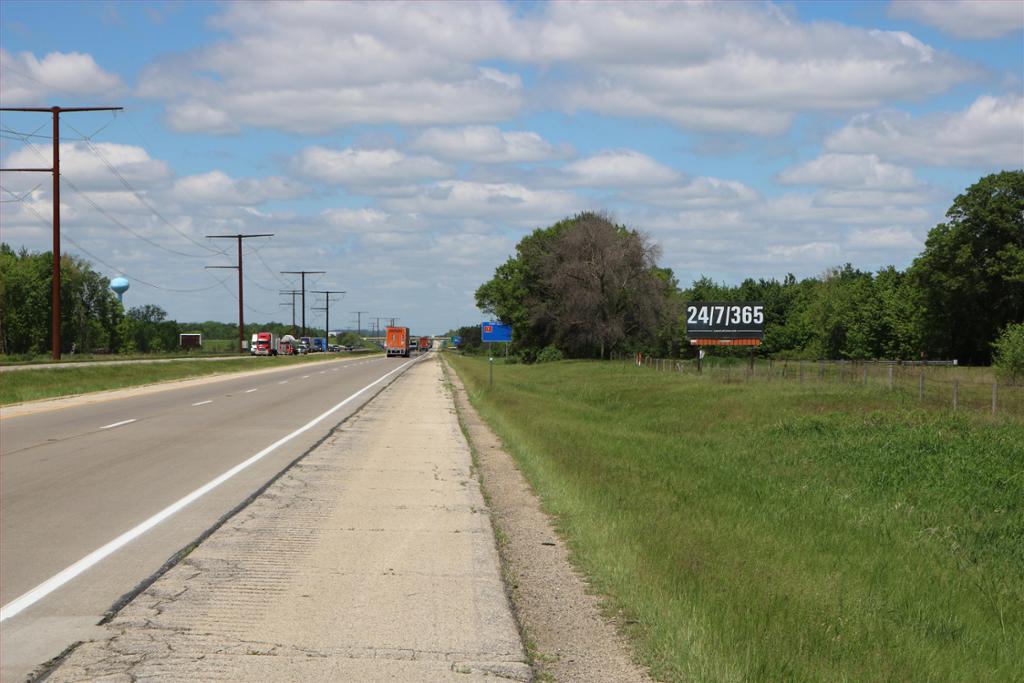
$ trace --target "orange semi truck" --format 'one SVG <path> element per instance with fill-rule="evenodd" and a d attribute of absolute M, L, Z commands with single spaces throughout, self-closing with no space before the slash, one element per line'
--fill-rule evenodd
<path fill-rule="evenodd" d="M 387 357 L 392 357 L 396 356 L 409 357 L 409 328 L 405 327 L 392 327 L 388 326 L 386 330 L 385 348 Z"/>
<path fill-rule="evenodd" d="M 430 337 L 423 336 L 419 338 L 418 343 L 418 350 L 421 352 L 426 352 L 430 350 L 432 342 Z"/>

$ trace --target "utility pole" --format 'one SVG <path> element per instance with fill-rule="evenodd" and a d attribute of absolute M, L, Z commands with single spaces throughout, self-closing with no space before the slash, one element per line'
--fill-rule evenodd
<path fill-rule="evenodd" d="M 235 268 L 238 272 L 239 328 L 239 345 L 238 350 L 241 354 L 245 349 L 244 306 L 243 271 L 242 240 L 247 238 L 268 237 L 272 237 L 273 234 L 238 234 L 234 235 L 206 235 L 208 239 L 237 239 L 237 266 L 207 266 L 207 268 Z"/>
<path fill-rule="evenodd" d="M 55 106 L 48 108 L 0 108 L 0 111 L 31 112 L 47 112 L 52 114 L 52 144 L 53 164 L 51 168 L 22 168 L 0 169 L 0 171 L 25 172 L 52 172 L 52 198 L 53 202 L 52 213 L 53 218 L 52 227 L 53 232 L 52 241 L 53 258 L 52 263 L 51 296 L 51 350 L 53 360 L 61 360 L 61 308 L 60 293 L 61 289 L 60 266 L 60 195 L 59 116 L 61 112 L 121 111 L 124 107 L 87 107 L 65 108 Z"/>
<path fill-rule="evenodd" d="M 326 316 L 325 321 L 325 337 L 329 345 L 330 332 L 329 319 L 329 311 L 331 299 L 330 298 L 331 294 L 345 294 L 345 291 L 337 290 L 311 290 L 312 293 L 320 293 L 325 295 L 325 304 L 324 308 Z"/>
<path fill-rule="evenodd" d="M 301 290 L 281 290 L 278 294 L 291 295 L 292 323 L 292 334 L 294 335 L 297 331 L 295 315 L 295 296 L 299 294 Z M 286 303 L 281 303 L 282 306 L 289 305 Z"/>
<path fill-rule="evenodd" d="M 353 311 L 349 313 L 353 313 L 357 315 L 357 328 L 356 332 L 359 337 L 362 338 L 361 331 L 361 315 L 369 311 Z"/>
<path fill-rule="evenodd" d="M 302 320 L 302 331 L 300 336 L 305 336 L 306 334 L 305 314 L 306 310 L 305 301 L 305 276 L 308 274 L 322 274 L 327 271 L 311 271 L 302 270 L 298 271 L 279 271 L 283 274 L 301 274 L 301 294 L 302 312 L 301 316 Z"/>

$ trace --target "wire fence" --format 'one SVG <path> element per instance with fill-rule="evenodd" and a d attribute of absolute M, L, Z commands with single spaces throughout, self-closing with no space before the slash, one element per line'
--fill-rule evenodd
<path fill-rule="evenodd" d="M 699 362 L 695 359 L 680 360 L 637 356 L 620 358 L 624 362 L 659 372 L 707 376 L 711 380 L 728 383 L 783 381 L 810 385 L 859 385 L 885 391 L 896 391 L 917 399 L 923 406 L 1024 416 L 1024 385 L 1001 382 L 990 368 L 957 366 L 949 362 L 848 361 L 818 360 L 758 360 L 752 363 L 738 358 L 705 358 Z"/>

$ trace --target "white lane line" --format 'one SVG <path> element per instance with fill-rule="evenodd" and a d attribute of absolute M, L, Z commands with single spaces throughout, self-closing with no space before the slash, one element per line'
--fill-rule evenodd
<path fill-rule="evenodd" d="M 320 371 L 321 372 L 317 373 L 321 375 L 326 374 L 326 371 Z"/>
<path fill-rule="evenodd" d="M 129 419 L 121 421 L 100 427 L 100 429 L 109 429 L 138 421 L 134 417 L 133 419 Z"/>
<path fill-rule="evenodd" d="M 311 376 L 309 375 L 305 375 L 300 378 L 304 379 L 308 378 Z"/>
<path fill-rule="evenodd" d="M 278 384 L 287 384 L 288 382 L 288 380 L 282 380 L 284 381 L 279 381 Z"/>
<path fill-rule="evenodd" d="M 251 388 L 253 389 L 246 390 L 245 393 L 252 393 L 257 391 L 259 389 L 255 388 Z"/>
<path fill-rule="evenodd" d="M 0 622 L 9 619 L 62 586 L 171 516 L 283 445 L 310 429 L 370 389 L 416 361 L 410 360 L 360 389 L 301 427 L 273 443 L 199 488 L 195 490 L 81 559 L 2 607 L 0 611 Z"/>
<path fill-rule="evenodd" d="M 198 406 L 209 404 L 213 402 L 212 400 L 207 400 L 198 402 L 192 404 L 193 407 Z"/>

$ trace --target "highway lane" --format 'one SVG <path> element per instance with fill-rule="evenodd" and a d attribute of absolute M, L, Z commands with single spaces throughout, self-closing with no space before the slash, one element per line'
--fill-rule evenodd
<path fill-rule="evenodd" d="M 1 420 L 0 491 L 0 602 L 5 606 L 136 525 L 316 418 L 345 398 L 404 364 L 404 360 L 379 358 L 309 364 L 249 377 L 237 377 L 120 400 L 71 407 Z M 3 680 L 16 680 L 75 641 L 88 638 L 94 624 L 116 600 L 158 569 L 173 553 L 189 543 L 315 443 L 386 384 L 382 382 L 317 425 L 287 442 L 227 481 L 19 613 L 4 620 L 0 637 L 0 670 Z"/>

